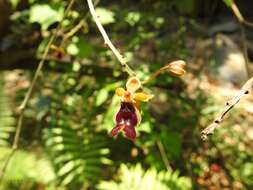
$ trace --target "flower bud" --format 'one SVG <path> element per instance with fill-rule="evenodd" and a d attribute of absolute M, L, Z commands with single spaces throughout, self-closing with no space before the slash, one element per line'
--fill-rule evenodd
<path fill-rule="evenodd" d="M 172 62 L 169 64 L 169 70 L 171 73 L 172 74 L 176 76 L 180 76 L 184 75 L 186 71 L 184 69 L 186 65 L 186 63 L 184 61 L 180 60 Z"/>

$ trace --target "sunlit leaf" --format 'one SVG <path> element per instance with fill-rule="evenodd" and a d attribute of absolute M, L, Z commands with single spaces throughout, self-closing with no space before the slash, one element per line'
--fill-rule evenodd
<path fill-rule="evenodd" d="M 111 11 L 107 9 L 101 7 L 97 7 L 99 8 L 96 8 L 96 12 L 98 16 L 101 23 L 101 24 L 105 25 L 115 22 L 114 16 L 114 12 Z"/>
<path fill-rule="evenodd" d="M 61 20 L 63 16 L 63 12 L 64 8 L 63 7 L 59 7 L 55 8 L 47 4 L 36 4 L 32 6 L 30 10 L 30 19 L 29 17 L 30 22 L 37 22 L 40 24 L 41 24 L 43 30 L 45 30 L 47 29 L 49 25 L 53 24 L 53 23 L 61 21 Z"/>
<path fill-rule="evenodd" d="M 71 55 L 76 56 L 80 58 L 84 58 L 90 55 L 92 51 L 92 46 L 85 41 L 84 39 L 76 37 L 74 37 L 72 41 L 72 43 L 70 43 L 67 47 L 67 53 Z"/>
<path fill-rule="evenodd" d="M 10 0 L 11 3 L 13 8 L 16 9 L 17 6 L 20 2 L 20 0 Z"/>
<path fill-rule="evenodd" d="M 96 99 L 96 106 L 99 106 L 105 102 L 108 96 L 108 91 L 104 88 L 102 89 L 99 91 L 98 91 Z"/>

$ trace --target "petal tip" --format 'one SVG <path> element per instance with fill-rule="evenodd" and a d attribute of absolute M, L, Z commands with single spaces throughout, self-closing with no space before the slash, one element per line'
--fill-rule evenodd
<path fill-rule="evenodd" d="M 122 97 L 125 93 L 126 92 L 125 89 L 124 89 L 120 87 L 121 88 L 118 88 L 114 91 L 116 92 L 114 93 L 120 97 Z"/>
<path fill-rule="evenodd" d="M 137 135 L 136 134 L 135 128 L 133 127 L 126 127 L 122 130 L 124 130 L 125 137 L 129 139 L 134 141 L 135 140 Z"/>
<path fill-rule="evenodd" d="M 147 102 L 151 100 L 154 96 L 153 94 L 148 94 L 141 92 L 137 93 L 135 93 L 134 98 L 135 99 L 138 101 Z"/>
<path fill-rule="evenodd" d="M 129 78 L 126 84 L 126 86 L 127 90 L 131 92 L 135 92 L 137 90 L 141 87 L 141 83 L 139 79 L 136 77 L 133 77 Z"/>
<path fill-rule="evenodd" d="M 113 128 L 109 134 L 110 137 L 114 137 L 117 136 L 119 132 L 122 128 L 122 126 L 117 126 Z"/>

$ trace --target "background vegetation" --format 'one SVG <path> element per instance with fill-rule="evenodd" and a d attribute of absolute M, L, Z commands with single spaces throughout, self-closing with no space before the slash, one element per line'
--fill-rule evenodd
<path fill-rule="evenodd" d="M 231 113 L 214 135 L 206 141 L 201 140 L 200 131 L 211 123 L 214 117 L 224 107 L 224 102 L 235 94 L 248 77 L 245 67 L 245 43 L 247 48 L 248 58 L 252 59 L 253 47 L 251 41 L 253 37 L 252 28 L 239 24 L 230 7 L 232 1 L 210 0 L 166 0 L 156 1 L 146 0 L 96 1 L 96 11 L 109 36 L 141 79 L 143 80 L 170 61 L 184 59 L 187 63 L 187 74 L 179 79 L 165 73 L 154 80 L 144 89 L 156 95 L 151 102 L 142 106 L 142 123 L 137 127 L 138 137 L 134 142 L 125 139 L 121 133 L 115 140 L 107 135 L 114 126 L 113 116 L 117 109 L 120 100 L 114 94 L 115 89 L 124 85 L 128 77 L 110 50 L 103 44 L 103 40 L 89 13 L 86 0 L 75 0 L 67 16 L 63 19 L 64 12 L 69 1 L 59 0 L 0 0 L 0 162 L 1 170 L 10 154 L 19 111 L 18 107 L 23 99 L 50 37 L 55 31 L 58 24 L 62 21 L 60 30 L 46 58 L 45 66 L 37 82 L 32 96 L 24 113 L 24 121 L 19 144 L 19 148 L 11 158 L 0 184 L 0 189 L 7 190 L 17 189 L 24 190 L 32 189 L 47 190 L 84 190 L 88 189 L 109 190 L 137 190 L 148 189 L 152 190 L 225 189 L 253 189 L 253 106 L 251 96 L 241 102 Z M 245 18 L 251 21 L 253 2 L 243 0 L 236 3 Z M 246 34 L 246 44 L 243 39 L 241 34 Z"/>

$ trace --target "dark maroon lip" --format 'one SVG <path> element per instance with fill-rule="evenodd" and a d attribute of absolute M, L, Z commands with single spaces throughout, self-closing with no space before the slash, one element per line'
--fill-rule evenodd
<path fill-rule="evenodd" d="M 135 108 L 133 104 L 132 103 L 122 102 L 120 108 L 120 109 L 117 114 L 116 117 L 116 124 L 120 123 L 124 123 L 128 125 L 135 125 L 133 126 L 137 125 L 138 121 Z"/>
<path fill-rule="evenodd" d="M 119 110 L 117 114 L 116 115 L 115 122 L 116 120 L 116 125 L 112 130 L 110 134 L 112 135 L 110 136 L 115 136 L 122 130 L 123 130 L 126 137 L 132 140 L 134 140 L 136 137 L 136 133 L 135 128 L 138 122 L 137 113 L 136 114 L 136 109 L 133 103 L 123 102 L 121 102 L 121 105 Z"/>

